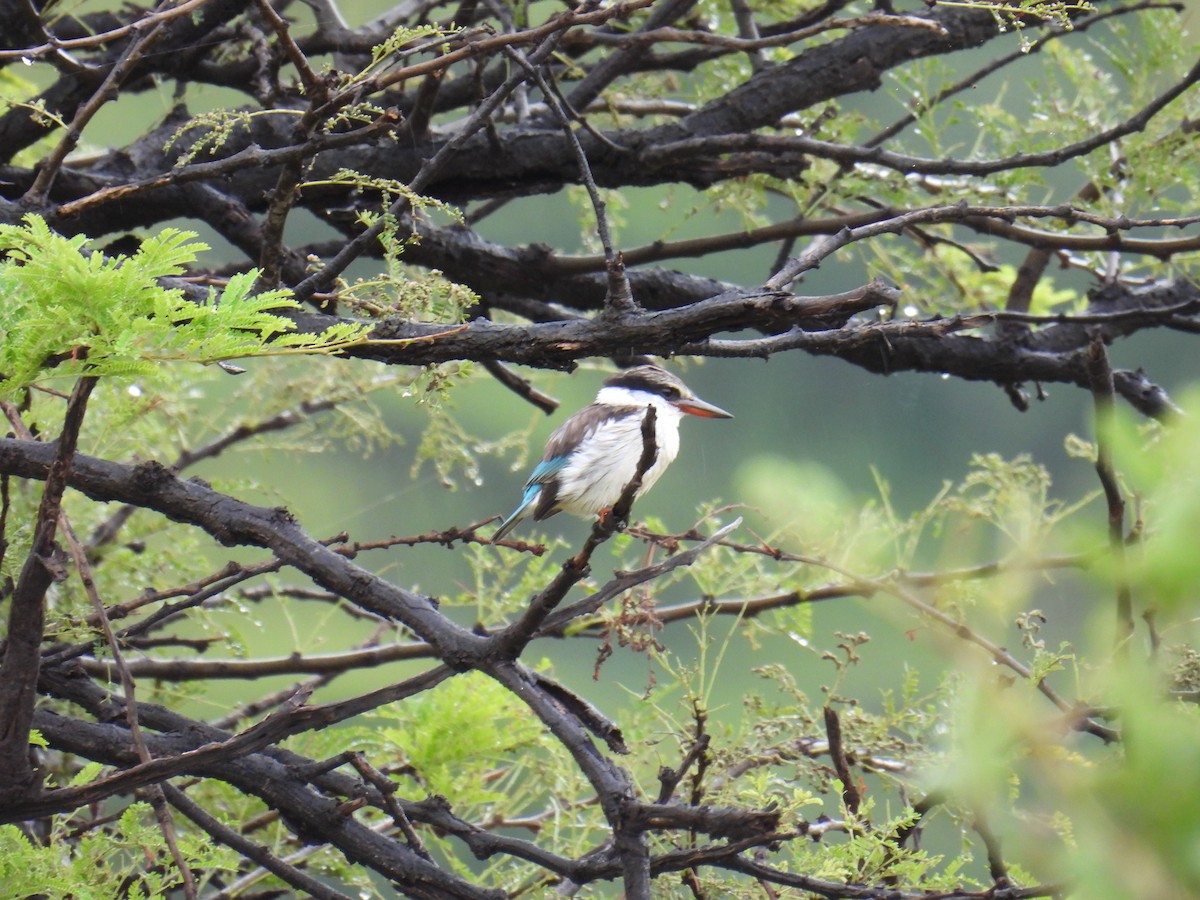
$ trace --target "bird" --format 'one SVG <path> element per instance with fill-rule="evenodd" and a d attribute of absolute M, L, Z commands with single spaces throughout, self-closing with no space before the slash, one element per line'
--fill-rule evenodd
<path fill-rule="evenodd" d="M 644 474 L 635 499 L 649 491 L 679 452 L 679 426 L 684 414 L 710 418 L 733 419 L 731 413 L 701 399 L 678 378 L 658 365 L 640 365 L 614 374 L 604 381 L 594 402 L 572 415 L 550 435 L 542 458 L 527 481 L 518 507 L 502 522 L 490 540 L 501 540 L 524 518 L 541 521 L 561 511 L 584 517 L 609 512 L 636 475 L 643 452 L 642 424 L 649 408 L 655 409 L 654 433 L 657 446 L 654 461 Z"/>

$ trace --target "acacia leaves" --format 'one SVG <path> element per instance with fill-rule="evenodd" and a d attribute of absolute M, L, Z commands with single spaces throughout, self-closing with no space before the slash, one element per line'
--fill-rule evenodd
<path fill-rule="evenodd" d="M 257 274 L 254 270 L 231 277 L 221 290 L 211 290 L 205 302 L 193 302 L 179 289 L 165 287 L 160 280 L 181 276 L 208 246 L 196 240 L 195 233 L 168 228 L 145 240 L 132 256 L 110 256 L 88 249 L 87 238 L 57 235 L 39 216 L 29 215 L 22 225 L 0 225 L 0 292 L 6 299 L 0 307 L 0 395 L 10 397 L 31 385 L 55 378 L 153 374 L 158 363 L 169 361 L 208 363 L 243 357 L 287 353 L 327 353 L 363 340 L 366 327 L 343 322 L 319 335 L 293 334 L 293 323 L 278 312 L 297 305 L 286 290 L 251 293 Z"/>

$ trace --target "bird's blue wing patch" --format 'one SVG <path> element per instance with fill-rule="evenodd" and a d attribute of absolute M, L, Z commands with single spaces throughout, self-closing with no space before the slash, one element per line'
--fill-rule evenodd
<path fill-rule="evenodd" d="M 531 514 L 530 509 L 536 502 L 543 488 L 542 484 L 529 484 L 526 488 L 520 504 L 501 524 L 490 539 L 497 542 L 510 532 L 517 523 Z"/>
<path fill-rule="evenodd" d="M 523 511 L 534 503 L 543 489 L 543 484 L 530 484 L 526 486 L 519 509 Z"/>
<path fill-rule="evenodd" d="M 532 488 L 544 484 L 553 478 L 567 463 L 568 457 L 560 456 L 541 461 L 534 469 L 526 484 L 527 488 Z M 530 496 L 527 490 L 526 497 Z"/>

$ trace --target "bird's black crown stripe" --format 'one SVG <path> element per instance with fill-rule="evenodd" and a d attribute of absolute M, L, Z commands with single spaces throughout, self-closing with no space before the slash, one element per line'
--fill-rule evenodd
<path fill-rule="evenodd" d="M 637 390 L 661 396 L 668 399 L 677 399 L 682 396 L 681 386 L 675 377 L 666 371 L 654 366 L 639 366 L 612 375 L 604 382 L 605 386 Z"/>

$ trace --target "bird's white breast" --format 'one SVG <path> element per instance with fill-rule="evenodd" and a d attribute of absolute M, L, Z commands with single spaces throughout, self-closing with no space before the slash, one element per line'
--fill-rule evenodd
<path fill-rule="evenodd" d="M 643 449 L 642 428 L 643 414 L 602 421 L 580 444 L 559 476 L 558 508 L 576 515 L 593 515 L 614 505 L 624 489 L 634 479 Z M 646 401 L 656 409 L 655 434 L 658 447 L 655 461 L 644 476 L 638 493 L 639 497 L 652 487 L 679 452 L 679 425 L 682 415 L 678 409 L 660 398 L 654 397 Z"/>

